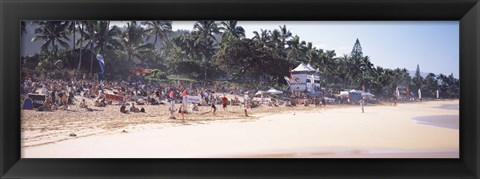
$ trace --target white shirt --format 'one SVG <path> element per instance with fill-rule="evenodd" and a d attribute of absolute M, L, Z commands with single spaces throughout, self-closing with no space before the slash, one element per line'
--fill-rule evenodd
<path fill-rule="evenodd" d="M 41 93 L 45 95 L 48 95 L 48 89 L 47 91 L 46 87 L 42 87 Z"/>

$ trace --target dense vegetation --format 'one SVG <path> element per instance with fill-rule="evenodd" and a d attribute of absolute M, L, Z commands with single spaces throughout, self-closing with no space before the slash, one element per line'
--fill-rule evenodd
<path fill-rule="evenodd" d="M 35 36 L 32 41 L 42 41 L 41 52 L 32 57 L 22 57 L 23 68 L 40 71 L 47 73 L 71 71 L 76 70 L 78 75 L 98 73 L 99 68 L 95 58 L 95 54 L 101 54 L 105 57 L 107 79 L 112 80 L 127 79 L 136 68 L 152 69 L 152 74 L 145 77 L 149 79 L 165 79 L 169 77 L 179 77 L 197 80 L 227 80 L 232 82 L 255 84 L 266 86 L 287 86 L 282 76 L 288 76 L 290 68 L 295 67 L 301 62 L 309 63 L 320 71 L 322 87 L 335 90 L 348 89 L 365 89 L 379 96 L 391 96 L 396 88 L 400 87 L 403 93 L 416 92 L 420 88 L 424 97 L 435 97 L 436 90 L 440 90 L 440 96 L 444 98 L 459 98 L 459 80 L 450 75 L 429 73 L 426 77 L 422 77 L 418 65 L 416 76 L 410 77 L 408 69 L 389 69 L 373 65 L 369 56 L 364 56 L 358 38 L 355 43 L 351 54 L 342 54 L 337 56 L 334 50 L 319 49 L 290 32 L 284 24 L 277 29 L 254 31 L 255 36 L 251 39 L 245 37 L 245 30 L 234 21 L 197 21 L 191 31 L 172 32 L 172 21 L 130 21 L 125 28 L 110 25 L 110 21 L 35 21 L 38 27 L 35 31 Z M 24 27 L 28 24 L 22 22 L 22 33 L 26 32 Z M 68 45 L 73 37 L 73 46 Z M 63 78 L 69 75 L 58 75 Z"/>

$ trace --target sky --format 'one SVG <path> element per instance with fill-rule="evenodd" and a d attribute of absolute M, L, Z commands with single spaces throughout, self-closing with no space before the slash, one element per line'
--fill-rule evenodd
<path fill-rule="evenodd" d="M 263 29 L 273 30 L 285 25 L 293 35 L 298 35 L 301 41 L 311 42 L 315 47 L 327 50 L 335 50 L 337 56 L 350 53 L 357 38 L 358 38 L 361 44 L 364 56 L 369 56 L 373 64 L 386 68 L 406 68 L 412 71 L 416 70 L 417 63 L 422 72 L 449 75 L 453 73 L 454 77 L 459 78 L 459 21 L 239 21 L 237 25 L 241 26 L 245 29 L 247 38 L 253 37 L 253 31 L 259 31 Z M 172 21 L 172 27 L 174 31 L 179 29 L 192 30 L 194 21 Z M 123 26 L 126 22 L 115 22 L 111 25 Z"/>

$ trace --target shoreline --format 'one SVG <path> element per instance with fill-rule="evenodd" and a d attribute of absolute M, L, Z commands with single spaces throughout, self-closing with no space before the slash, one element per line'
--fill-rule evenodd
<path fill-rule="evenodd" d="M 433 101 L 417 103 L 400 103 L 398 107 L 393 107 L 381 105 L 367 107 L 363 115 L 358 106 L 321 110 L 283 111 L 256 118 L 202 121 L 191 121 L 186 124 L 158 125 L 147 124 L 141 125 L 135 125 L 125 133 L 117 130 L 111 133 L 94 135 L 87 137 L 77 137 L 60 142 L 32 147 L 23 147 L 22 157 L 31 158 L 41 158 L 45 157 L 56 158 L 201 158 L 228 158 L 232 157 L 243 158 L 368 158 L 458 158 L 459 138 L 459 129 L 444 128 L 431 125 L 422 125 L 415 122 L 413 117 L 435 114 L 458 115 L 458 111 L 436 108 L 443 104 L 455 104 L 459 101 Z"/>

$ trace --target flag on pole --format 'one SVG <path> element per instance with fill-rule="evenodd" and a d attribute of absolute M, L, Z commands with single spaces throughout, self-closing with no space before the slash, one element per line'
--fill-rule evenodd
<path fill-rule="evenodd" d="M 98 53 L 96 57 L 100 67 L 102 75 L 104 72 L 105 65 L 103 56 L 99 54 Z"/>
<path fill-rule="evenodd" d="M 396 89 L 396 93 L 397 97 L 400 97 L 400 93 L 397 85 Z"/>

